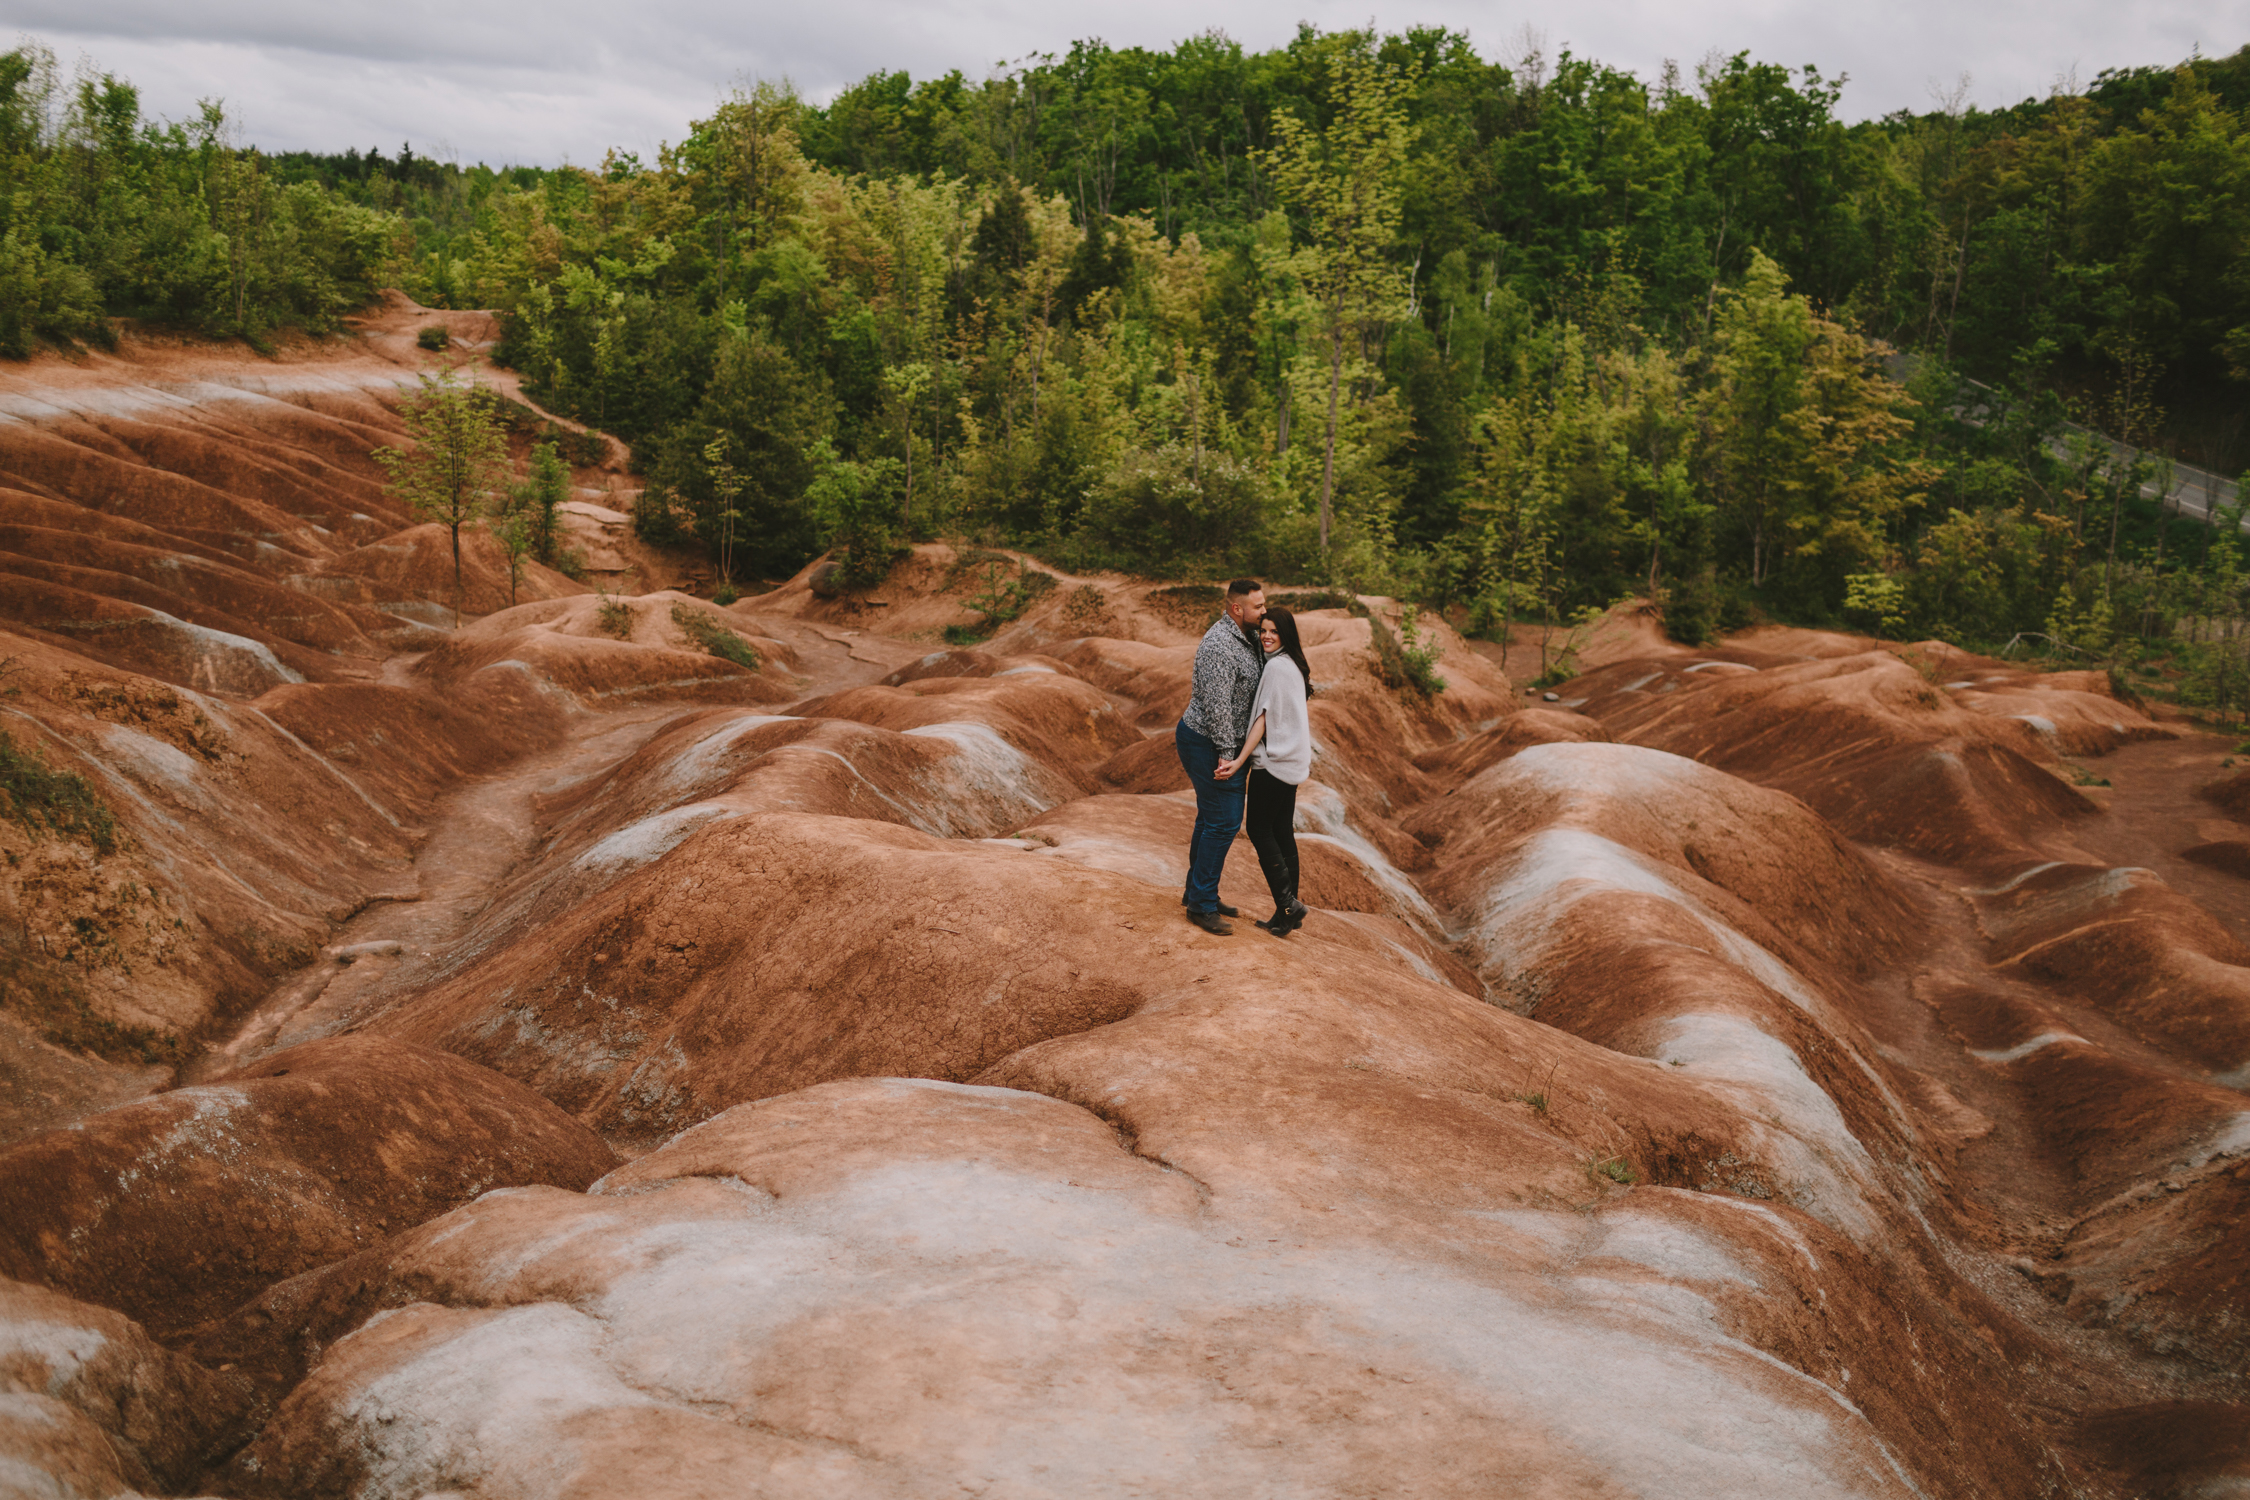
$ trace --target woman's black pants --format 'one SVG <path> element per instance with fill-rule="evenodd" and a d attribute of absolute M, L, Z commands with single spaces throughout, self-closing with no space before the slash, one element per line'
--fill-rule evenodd
<path fill-rule="evenodd" d="M 1277 915 L 1286 912 L 1297 897 L 1299 877 L 1299 854 L 1293 826 L 1297 787 L 1256 768 L 1249 772 L 1245 824 L 1273 898 Z"/>

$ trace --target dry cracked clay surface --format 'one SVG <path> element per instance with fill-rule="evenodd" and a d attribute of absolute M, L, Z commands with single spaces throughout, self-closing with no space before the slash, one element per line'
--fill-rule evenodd
<path fill-rule="evenodd" d="M 150 343 L 0 374 L 0 733 L 88 783 L 115 822 L 0 823 L 0 1493 L 45 1497 L 1364 1496 L 2210 1497 L 2249 1491 L 2250 799 L 2221 742 L 2114 699 L 2105 680 L 1818 632 L 1765 629 L 1690 653 L 1621 607 L 1554 704 L 1440 626 L 1447 691 L 1427 701 L 1378 679 L 1364 601 L 1304 613 L 1318 754 L 1298 806 L 1308 924 L 1283 941 L 1250 927 L 1268 899 L 1246 843 L 1222 890 L 1246 917 L 1222 939 L 1180 917 L 1191 801 L 1168 739 L 1189 685 L 1196 601 L 1117 577 L 1066 578 L 980 648 L 939 648 L 941 626 L 972 623 L 973 556 L 925 545 L 868 596 L 825 597 L 808 574 L 722 609 L 694 592 L 696 563 L 632 543 L 624 455 L 578 473 L 573 525 L 602 592 L 538 568 L 519 581 L 472 535 L 457 626 L 448 540 L 389 503 L 367 450 L 402 436 L 394 406 L 428 320 L 476 347 L 490 319 L 388 303 L 351 338 L 266 359 Z M 755 668 L 704 651 L 712 625 L 753 647 Z"/>

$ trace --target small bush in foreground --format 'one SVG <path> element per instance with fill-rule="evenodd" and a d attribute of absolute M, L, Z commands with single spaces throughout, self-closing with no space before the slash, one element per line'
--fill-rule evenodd
<path fill-rule="evenodd" d="M 442 325 L 428 325 L 419 330 L 416 337 L 417 346 L 425 351 L 440 352 L 450 347 L 451 337 L 447 328 Z"/>
<path fill-rule="evenodd" d="M 630 638 L 633 627 L 633 611 L 630 605 L 622 601 L 605 595 L 597 610 L 597 626 L 605 633 L 621 640 Z"/>
<path fill-rule="evenodd" d="M 739 636 L 706 614 L 683 604 L 674 604 L 670 612 L 671 620 L 693 641 L 710 654 L 755 672 L 762 662 L 757 651 Z"/>
<path fill-rule="evenodd" d="M 1424 641 L 1417 628 L 1417 610 L 1409 605 L 1402 618 L 1402 634 L 1394 635 L 1384 621 L 1370 614 L 1368 618 L 1371 642 L 1376 658 L 1378 675 L 1385 684 L 1393 688 L 1410 688 L 1426 700 L 1444 691 L 1447 685 L 1444 678 L 1435 672 L 1435 664 L 1442 654 L 1442 644 L 1434 639 Z"/>

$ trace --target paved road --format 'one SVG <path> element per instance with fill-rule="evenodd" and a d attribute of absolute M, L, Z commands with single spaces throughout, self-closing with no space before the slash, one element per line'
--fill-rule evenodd
<path fill-rule="evenodd" d="M 2168 479 L 2151 479 L 2140 485 L 2142 498 L 2156 500 L 2161 495 L 2172 512 L 2202 520 L 2236 502 L 2238 482 L 2187 464 L 2174 462 Z M 2053 442 L 2050 450 L 2057 458 L 2068 458 L 2071 435 L 2091 439 L 2107 448 L 2114 459 L 2129 461 L 2142 453 L 2081 424 L 2065 422 L 2064 433 Z M 1905 382 L 1919 360 L 1917 356 L 1893 353 L 1885 361 L 1894 378 Z M 1963 384 L 1976 391 L 1994 395 L 1992 388 L 1976 381 L 1964 379 Z M 1979 424 L 1979 409 L 1961 412 L 1965 420 Z M 2250 533 L 2250 517 L 2245 517 L 2242 529 Z"/>

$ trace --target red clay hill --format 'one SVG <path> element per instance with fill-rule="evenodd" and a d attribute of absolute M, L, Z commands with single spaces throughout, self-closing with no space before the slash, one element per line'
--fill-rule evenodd
<path fill-rule="evenodd" d="M 479 538 L 456 628 L 448 547 L 386 501 L 368 450 L 396 439 L 399 382 L 490 342 L 490 319 L 389 303 L 355 337 L 270 358 L 150 344 L 0 373 L 0 723 L 17 776 L 69 775 L 0 824 L 0 1471 L 10 1492 L 60 1496 L 1790 1496 L 2216 1496 L 2250 1483 L 2250 1107 L 2250 796 L 2224 776 L 2227 745 L 2117 701 L 2105 681 L 1860 638 L 1771 629 L 1688 652 L 1631 609 L 1612 614 L 1550 702 L 1441 626 L 1443 693 L 1386 685 L 1373 646 L 1392 601 L 1303 599 L 1318 753 L 1299 805 L 1309 923 L 1289 939 L 1200 934 L 1178 914 L 1191 805 L 1168 742 L 1214 589 L 1053 574 L 1019 557 L 922 546 L 871 593 L 835 595 L 818 570 L 724 609 L 696 596 L 692 568 L 626 537 L 623 455 L 579 472 L 578 532 L 606 590 L 535 572 L 516 592 Z M 992 566 L 1041 574 L 1024 613 L 972 648 L 945 645 Z M 1245 846 L 1223 890 L 1247 910 L 1265 899 Z M 414 330 L 442 320 L 453 349 L 423 356 Z"/>

